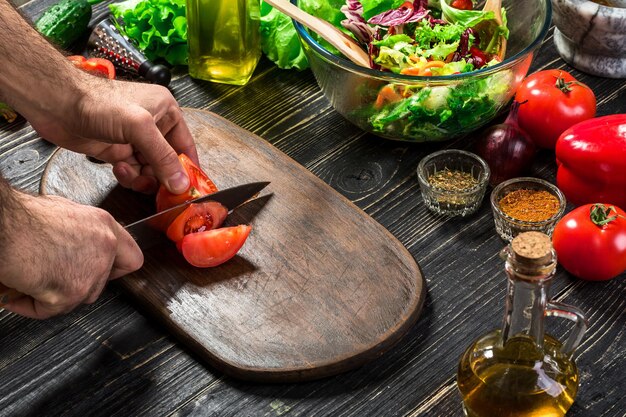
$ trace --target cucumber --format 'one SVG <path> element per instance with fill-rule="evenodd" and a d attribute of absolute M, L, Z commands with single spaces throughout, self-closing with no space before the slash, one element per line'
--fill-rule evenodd
<path fill-rule="evenodd" d="M 55 4 L 45 11 L 41 17 L 35 22 L 35 26 L 40 33 L 59 46 L 63 48 L 67 48 L 85 33 L 92 15 L 91 5 L 101 0 L 92 1 L 84 0 L 62 0 Z"/>

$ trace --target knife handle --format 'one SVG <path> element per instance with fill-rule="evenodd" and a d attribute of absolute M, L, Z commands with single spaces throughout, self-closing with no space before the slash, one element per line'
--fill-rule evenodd
<path fill-rule="evenodd" d="M 7 303 L 15 299 L 20 298 L 24 296 L 21 292 L 7 287 L 0 283 L 0 308 L 4 307 Z"/>

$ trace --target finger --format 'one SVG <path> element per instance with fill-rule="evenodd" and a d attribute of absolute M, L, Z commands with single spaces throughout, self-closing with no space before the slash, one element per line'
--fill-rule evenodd
<path fill-rule="evenodd" d="M 95 284 L 83 302 L 83 303 L 88 304 L 93 304 L 99 298 L 108 282 L 108 279 L 99 279 Z"/>
<path fill-rule="evenodd" d="M 149 113 L 145 112 L 142 116 L 137 116 L 135 124 L 132 124 L 132 131 L 125 132 L 125 137 L 133 139 L 128 142 L 131 142 L 141 153 L 151 166 L 160 182 L 171 192 L 175 194 L 179 194 L 185 191 L 189 186 L 189 179 L 178 158 L 177 154 L 158 129 Z"/>
<path fill-rule="evenodd" d="M 114 165 L 112 169 L 113 173 L 120 185 L 121 185 L 125 188 L 132 188 L 133 181 L 140 175 L 137 169 L 131 165 L 126 162 L 119 162 Z"/>
<path fill-rule="evenodd" d="M 132 190 L 138 192 L 146 194 L 153 194 L 158 190 L 159 184 L 157 180 L 154 176 L 142 175 L 143 176 L 136 177 L 133 181 L 131 186 Z"/>
<path fill-rule="evenodd" d="M 116 256 L 108 279 L 115 279 L 126 275 L 139 269 L 143 265 L 144 257 L 138 245 L 132 237 L 121 225 L 117 224 L 116 230 L 115 230 L 117 238 L 117 247 Z"/>
<path fill-rule="evenodd" d="M 178 154 L 183 153 L 187 155 L 196 165 L 200 166 L 196 145 L 186 123 L 182 117 L 182 112 L 179 119 L 179 120 L 168 132 L 164 132 L 164 136 Z"/>
<path fill-rule="evenodd" d="M 4 309 L 23 316 L 35 319 L 44 319 L 68 312 L 78 305 L 45 304 L 38 301 L 29 296 L 25 296 L 11 301 L 4 306 Z"/>

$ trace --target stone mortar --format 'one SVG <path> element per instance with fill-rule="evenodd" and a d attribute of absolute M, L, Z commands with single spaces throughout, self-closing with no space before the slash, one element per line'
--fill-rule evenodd
<path fill-rule="evenodd" d="M 551 0 L 553 8 L 553 22 L 556 27 L 554 34 L 554 41 L 559 54 L 567 63 L 580 70 L 598 76 L 613 78 L 626 78 L 626 0 L 608 0 L 611 4 L 618 7 L 610 7 L 586 0 Z"/>

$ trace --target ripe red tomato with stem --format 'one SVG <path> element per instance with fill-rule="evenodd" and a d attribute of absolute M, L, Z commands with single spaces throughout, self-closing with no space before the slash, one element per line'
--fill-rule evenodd
<path fill-rule="evenodd" d="M 598 281 L 611 279 L 626 271 L 626 212 L 617 207 L 603 204 L 586 204 L 575 209 L 563 217 L 557 224 L 554 230 L 552 238 L 558 261 L 565 269 L 573 275 L 586 280 Z"/>
<path fill-rule="evenodd" d="M 538 147 L 550 149 L 554 149 L 558 138 L 565 130 L 577 123 L 594 117 L 596 113 L 596 99 L 592 90 L 584 84 L 578 81 L 570 74 L 562 70 L 553 69 L 536 72 L 530 75 L 522 82 L 516 92 L 515 101 L 527 103 L 520 107 L 518 118 L 519 126 L 527 133 Z"/>
<path fill-rule="evenodd" d="M 215 267 L 231 259 L 241 248 L 250 234 L 251 229 L 251 225 L 240 225 L 236 226 L 221 228 L 189 234 L 184 237 L 177 246 L 187 261 L 194 266 L 199 267 Z"/>
<path fill-rule="evenodd" d="M 220 203 L 210 201 L 198 204 L 192 204 L 176 217 L 167 229 L 167 237 L 174 242 L 178 242 L 183 239 L 185 235 L 192 233 L 196 233 L 219 228 L 228 215 L 228 209 Z"/>

